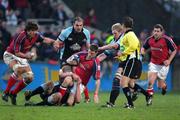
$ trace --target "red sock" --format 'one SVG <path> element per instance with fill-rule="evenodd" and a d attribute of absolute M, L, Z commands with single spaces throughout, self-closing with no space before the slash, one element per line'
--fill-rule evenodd
<path fill-rule="evenodd" d="M 154 92 L 153 88 L 148 88 L 147 91 L 149 95 L 153 95 L 154 93 Z"/>
<path fill-rule="evenodd" d="M 89 92 L 87 87 L 85 87 L 84 91 L 85 99 L 89 99 Z"/>
<path fill-rule="evenodd" d="M 6 88 L 4 92 L 5 94 L 9 93 L 9 92 L 14 85 L 17 81 L 17 77 L 15 73 L 12 73 L 8 81 L 7 87 Z"/>
<path fill-rule="evenodd" d="M 17 85 L 13 91 L 11 93 L 16 95 L 16 94 L 24 88 L 26 87 L 26 83 L 25 85 L 24 80 L 21 80 Z"/>
<path fill-rule="evenodd" d="M 61 93 L 62 97 L 65 95 L 67 88 L 60 86 L 59 91 Z"/>

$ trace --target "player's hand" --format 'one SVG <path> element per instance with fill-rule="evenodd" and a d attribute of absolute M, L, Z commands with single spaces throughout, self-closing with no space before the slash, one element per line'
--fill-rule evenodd
<path fill-rule="evenodd" d="M 79 76 L 73 73 L 73 75 L 72 76 L 75 81 L 77 81 L 78 84 L 82 83 L 81 82 L 81 80 Z"/>
<path fill-rule="evenodd" d="M 170 65 L 170 61 L 169 60 L 165 60 L 164 63 L 165 66 L 169 66 Z"/>
<path fill-rule="evenodd" d="M 58 41 L 54 41 L 53 44 L 54 49 L 57 51 L 61 48 L 59 47 L 63 47 L 59 45 L 61 45 Z"/>
<path fill-rule="evenodd" d="M 28 59 L 32 59 L 35 55 L 36 54 L 32 52 L 28 52 L 26 55 L 27 60 Z"/>
<path fill-rule="evenodd" d="M 98 94 L 95 93 L 94 96 L 94 103 L 99 103 L 99 99 Z"/>

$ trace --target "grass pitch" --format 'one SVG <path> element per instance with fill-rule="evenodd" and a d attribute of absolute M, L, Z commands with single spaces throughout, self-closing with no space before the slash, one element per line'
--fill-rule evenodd
<path fill-rule="evenodd" d="M 180 120 L 180 94 L 178 93 L 168 93 L 167 95 L 163 96 L 160 94 L 156 93 L 153 99 L 153 105 L 148 107 L 146 105 L 144 96 L 140 94 L 138 99 L 135 102 L 135 109 L 127 109 L 123 108 L 123 105 L 126 100 L 123 94 L 121 93 L 117 100 L 116 105 L 114 108 L 102 108 L 101 105 L 105 104 L 105 103 L 109 98 L 109 93 L 100 93 L 100 103 L 98 104 L 94 104 L 93 101 L 87 104 L 82 102 L 78 104 L 73 107 L 52 107 L 48 106 L 36 107 L 35 106 L 29 107 L 25 107 L 24 104 L 24 98 L 23 93 L 20 93 L 18 97 L 17 98 L 17 106 L 11 106 L 10 101 L 7 103 L 1 100 L 0 101 L 0 120 Z M 37 102 L 40 100 L 39 97 L 33 97 L 32 100 L 33 102 Z M 92 93 L 91 96 L 93 96 Z"/>

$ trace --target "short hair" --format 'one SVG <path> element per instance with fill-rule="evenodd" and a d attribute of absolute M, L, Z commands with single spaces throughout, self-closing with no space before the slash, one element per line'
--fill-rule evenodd
<path fill-rule="evenodd" d="M 73 21 L 73 25 L 76 21 L 80 22 L 84 22 L 83 18 L 82 18 L 78 16 L 79 17 L 75 17 Z"/>
<path fill-rule="evenodd" d="M 93 51 L 97 52 L 98 50 L 98 45 L 96 44 L 91 44 L 90 46 L 90 50 Z"/>
<path fill-rule="evenodd" d="M 116 23 L 112 25 L 111 29 L 113 30 L 117 30 L 119 33 L 122 29 L 122 25 L 120 23 Z"/>
<path fill-rule="evenodd" d="M 133 18 L 129 17 L 124 17 L 122 23 L 126 28 L 132 28 L 133 26 Z"/>
<path fill-rule="evenodd" d="M 25 27 L 25 31 L 32 31 L 30 30 L 34 31 L 38 30 L 38 25 L 37 24 L 32 22 L 28 22 Z"/>
<path fill-rule="evenodd" d="M 156 24 L 156 26 L 155 24 L 153 28 L 158 28 L 162 31 L 164 31 L 164 29 L 162 25 L 160 24 Z"/>

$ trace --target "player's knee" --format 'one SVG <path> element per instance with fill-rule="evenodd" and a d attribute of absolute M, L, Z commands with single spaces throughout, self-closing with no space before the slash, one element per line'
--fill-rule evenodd
<path fill-rule="evenodd" d="M 31 83 L 34 77 L 33 73 L 30 71 L 28 72 L 26 72 L 22 74 L 22 75 L 24 79 L 27 84 Z"/>
<path fill-rule="evenodd" d="M 15 66 L 14 64 L 12 68 L 14 72 L 18 75 L 22 74 L 25 70 L 25 69 L 27 66 L 28 65 L 15 64 Z"/>
<path fill-rule="evenodd" d="M 46 86 L 48 90 L 51 89 L 53 89 L 54 85 L 55 84 L 51 81 L 50 81 L 46 83 Z"/>
<path fill-rule="evenodd" d="M 73 80 L 72 82 L 72 77 L 71 76 L 67 76 L 64 80 L 62 84 L 63 86 L 67 86 L 72 84 Z"/>

